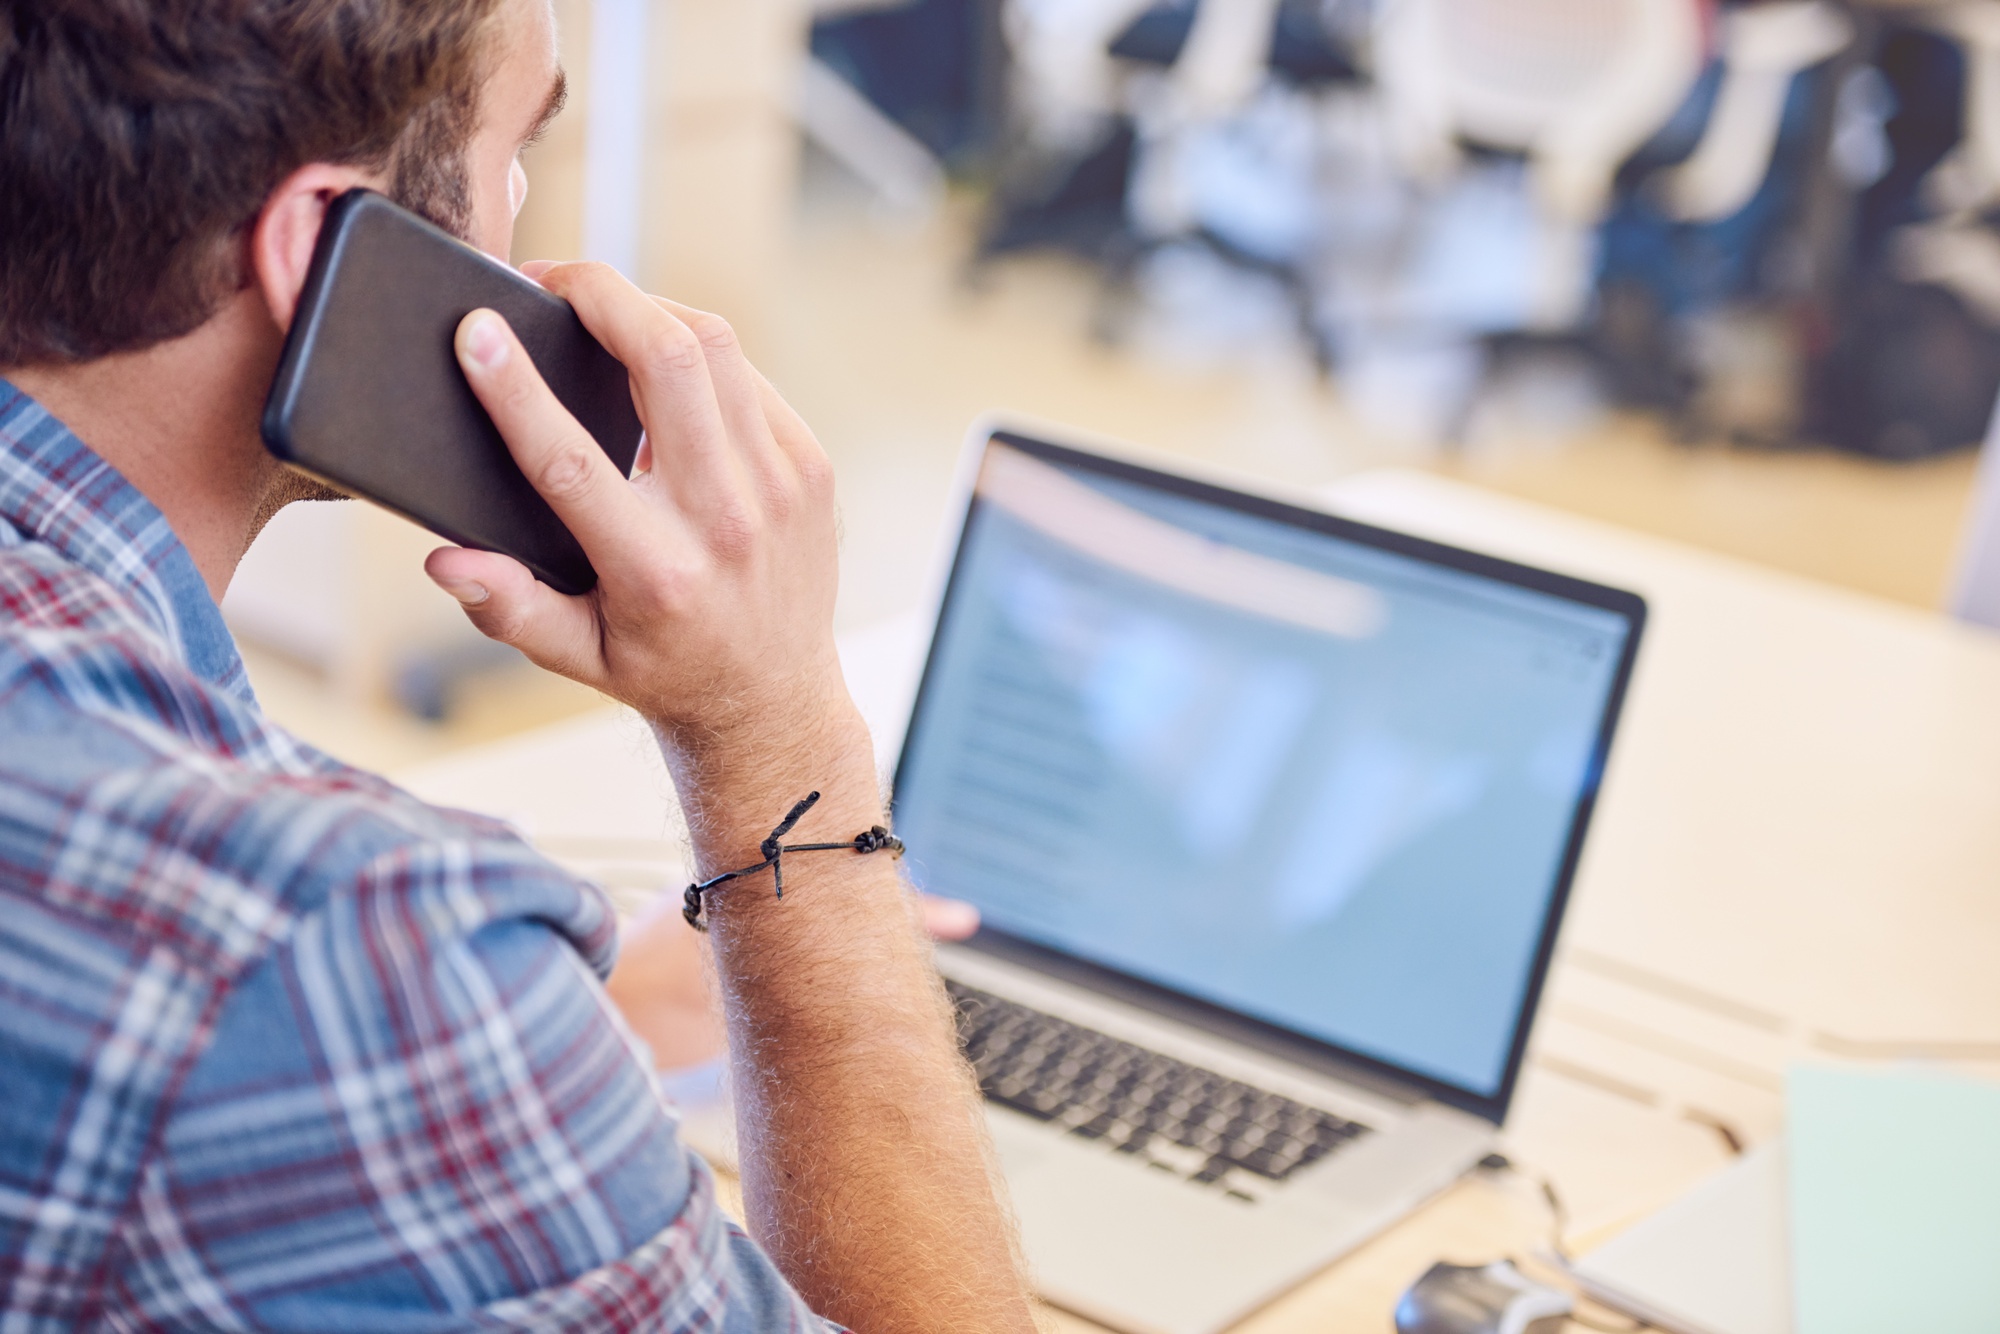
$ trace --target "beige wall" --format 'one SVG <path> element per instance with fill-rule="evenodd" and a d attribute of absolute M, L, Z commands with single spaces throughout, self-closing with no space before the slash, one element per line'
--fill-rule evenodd
<path fill-rule="evenodd" d="M 581 257 L 583 240 L 581 203 L 585 180 L 585 121 L 590 0 L 554 0 L 563 64 L 570 80 L 568 109 L 553 122 L 542 141 L 525 157 L 531 191 L 515 227 L 513 259 L 518 263 L 536 259 L 573 259 Z"/>
<path fill-rule="evenodd" d="M 642 221 L 636 280 L 650 290 L 730 317 L 753 345 L 766 340 L 781 289 L 778 275 L 797 177 L 798 137 L 790 114 L 791 92 L 808 21 L 797 0 L 653 0 L 649 17 L 644 151 L 639 165 Z M 588 121 L 592 113 L 589 0 L 555 0 L 572 92 L 570 108 L 528 159 L 532 191 L 517 230 L 516 258 L 572 258 L 582 255 Z"/>

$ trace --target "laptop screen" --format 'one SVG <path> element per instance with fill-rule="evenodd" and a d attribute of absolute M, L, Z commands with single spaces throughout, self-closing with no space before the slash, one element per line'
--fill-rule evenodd
<path fill-rule="evenodd" d="M 1366 1060 L 1504 1111 L 1644 610 L 1638 598 L 1016 437 L 998 436 L 988 445 L 897 778 L 896 818 L 919 886 L 977 904 L 990 930 Z"/>

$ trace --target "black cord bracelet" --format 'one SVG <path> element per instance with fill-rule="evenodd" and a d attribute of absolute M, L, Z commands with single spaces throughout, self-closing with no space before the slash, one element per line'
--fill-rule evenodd
<path fill-rule="evenodd" d="M 707 932 L 707 923 L 702 919 L 703 895 L 731 881 L 757 875 L 767 868 L 772 871 L 777 899 L 783 899 L 783 879 L 782 860 L 786 853 L 846 850 L 864 855 L 887 850 L 898 856 L 904 852 L 904 844 L 884 827 L 877 825 L 845 842 L 799 844 L 785 845 L 782 840 L 820 799 L 821 794 L 815 791 L 797 803 L 759 847 L 764 859 L 755 865 L 724 873 L 688 887 L 685 893 L 683 915 L 688 924 L 698 931 Z"/>

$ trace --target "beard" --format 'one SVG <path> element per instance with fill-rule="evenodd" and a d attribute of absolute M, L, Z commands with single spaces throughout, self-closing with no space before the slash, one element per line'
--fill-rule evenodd
<path fill-rule="evenodd" d="M 328 484 L 286 465 L 280 464 L 267 485 L 249 529 L 249 542 L 253 543 L 273 518 L 288 505 L 297 502 L 325 502 L 351 500 L 351 496 Z"/>
<path fill-rule="evenodd" d="M 472 212 L 467 150 L 477 127 L 477 98 L 446 94 L 421 110 L 407 129 L 394 157 L 385 193 L 398 204 L 465 242 L 472 243 Z"/>

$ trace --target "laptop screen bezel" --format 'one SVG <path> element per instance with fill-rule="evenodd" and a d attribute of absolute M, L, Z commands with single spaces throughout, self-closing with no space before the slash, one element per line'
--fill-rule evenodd
<path fill-rule="evenodd" d="M 1161 491 L 1615 614 L 1627 623 L 1627 634 L 1611 683 L 1513 1026 L 1502 1078 L 1494 1093 L 1473 1089 L 1221 1005 L 1054 947 L 986 925 L 962 946 L 1075 983 L 1286 1060 L 1407 1096 L 1413 1091 L 1500 1124 L 1514 1097 L 1534 1017 L 1537 1012 L 1646 624 L 1647 605 L 1639 595 L 1150 467 L 1001 429 L 987 432 L 975 449 L 972 476 L 995 444 L 1010 447 L 1046 462 Z M 896 793 L 919 735 L 942 643 L 950 623 L 981 498 L 971 489 L 937 610 L 934 632 L 912 706 L 897 766 Z"/>

